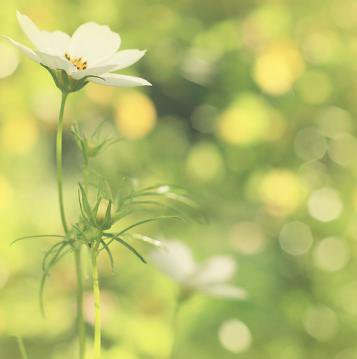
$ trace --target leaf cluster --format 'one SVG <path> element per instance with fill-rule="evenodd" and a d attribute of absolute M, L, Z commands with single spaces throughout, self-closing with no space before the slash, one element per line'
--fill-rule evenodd
<path fill-rule="evenodd" d="M 66 234 L 62 235 L 57 234 L 28 236 L 16 239 L 13 243 L 26 239 L 50 237 L 58 240 L 45 252 L 42 262 L 42 276 L 40 286 L 40 304 L 43 314 L 44 310 L 43 294 L 46 282 L 52 270 L 66 254 L 79 249 L 82 246 L 86 246 L 90 251 L 92 256 L 97 256 L 104 251 L 107 255 L 114 269 L 114 259 L 111 249 L 114 244 L 121 245 L 138 258 L 141 262 L 146 263 L 144 256 L 133 246 L 133 241 L 139 241 L 156 246 L 162 246 L 160 240 L 135 232 L 139 227 L 149 223 L 164 220 L 180 220 L 193 219 L 199 222 L 206 222 L 206 219 L 193 195 L 181 187 L 164 184 L 138 189 L 133 184 L 120 186 L 114 196 L 111 187 L 102 176 L 98 176 L 100 180 L 96 184 L 85 185 L 79 183 L 78 191 L 79 217 Z M 98 138 L 99 126 L 91 136 L 87 137 L 80 133 L 78 125 L 74 125 L 71 130 L 83 156 L 83 160 L 87 169 L 89 159 L 96 156 L 109 145 L 115 143 L 118 139 L 108 138 Z M 131 216 L 136 219 L 129 225 L 120 226 L 124 217 Z M 94 199 L 89 195 L 96 193 Z M 149 212 L 149 216 L 142 214 Z M 127 217 L 124 223 L 128 223 Z"/>

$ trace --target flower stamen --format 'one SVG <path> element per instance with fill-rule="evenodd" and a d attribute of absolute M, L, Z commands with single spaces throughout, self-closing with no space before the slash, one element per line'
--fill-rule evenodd
<path fill-rule="evenodd" d="M 82 57 L 77 58 L 73 58 L 67 53 L 65 53 L 64 57 L 70 62 L 77 68 L 77 70 L 81 71 L 87 69 L 87 61 L 83 60 Z"/>

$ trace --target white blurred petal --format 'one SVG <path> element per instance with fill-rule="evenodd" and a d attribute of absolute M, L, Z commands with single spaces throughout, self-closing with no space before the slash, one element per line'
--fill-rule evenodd
<path fill-rule="evenodd" d="M 214 297 L 230 299 L 234 299 L 241 300 L 245 299 L 249 296 L 248 295 L 246 290 L 240 287 L 235 286 L 226 284 L 217 284 L 213 285 L 208 285 L 210 286 L 200 288 L 201 292 Z"/>
<path fill-rule="evenodd" d="M 6 39 L 12 44 L 19 49 L 27 56 L 32 60 L 38 63 L 41 63 L 41 60 L 39 56 L 31 49 L 25 46 L 10 38 L 6 36 L 3 37 Z"/>
<path fill-rule="evenodd" d="M 29 17 L 18 12 L 17 13 L 17 17 L 20 25 L 25 34 L 40 52 L 52 55 L 62 56 L 63 57 L 69 45 L 70 41 L 70 36 L 64 32 L 58 31 L 51 32 L 43 31 L 39 30 L 38 28 Z"/>
<path fill-rule="evenodd" d="M 121 40 L 119 35 L 111 31 L 108 26 L 98 24 L 93 22 L 82 24 L 74 33 L 69 44 L 68 52 L 72 58 L 81 58 L 88 62 L 88 67 L 93 66 L 113 56 L 120 47 Z"/>
<path fill-rule="evenodd" d="M 163 248 L 155 250 L 151 253 L 150 258 L 154 265 L 161 271 L 169 276 L 175 280 L 179 282 L 185 282 L 186 279 L 194 273 L 196 266 L 191 253 L 190 249 L 183 243 L 179 241 L 164 241 L 163 244 Z"/>
<path fill-rule="evenodd" d="M 95 78 L 88 79 L 92 82 L 97 83 L 103 85 L 111 86 L 124 87 L 151 86 L 149 82 L 144 79 L 138 77 L 116 74 L 107 73 L 100 76 L 103 79 Z"/>
<path fill-rule="evenodd" d="M 217 256 L 210 258 L 206 261 L 197 269 L 196 273 L 192 279 L 193 283 L 198 286 L 203 286 L 209 284 L 219 283 L 229 281 L 233 276 L 237 270 L 237 266 L 236 262 L 232 257 L 228 256 Z"/>
<path fill-rule="evenodd" d="M 145 55 L 146 51 L 146 50 L 129 49 L 130 50 L 126 50 L 120 51 L 113 55 L 112 57 L 105 61 L 106 63 L 110 64 L 114 64 L 116 65 L 112 71 L 115 71 L 126 68 L 130 66 L 138 61 Z"/>

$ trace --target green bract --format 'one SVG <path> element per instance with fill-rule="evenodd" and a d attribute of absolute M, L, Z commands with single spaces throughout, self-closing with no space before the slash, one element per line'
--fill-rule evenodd
<path fill-rule="evenodd" d="M 60 89 L 62 93 L 68 94 L 74 92 L 81 90 L 81 89 L 89 83 L 88 78 L 92 77 L 94 76 L 87 76 L 78 80 L 75 79 L 70 77 L 64 70 L 54 70 L 44 65 L 41 65 L 44 67 L 48 70 L 52 77 L 58 89 Z"/>

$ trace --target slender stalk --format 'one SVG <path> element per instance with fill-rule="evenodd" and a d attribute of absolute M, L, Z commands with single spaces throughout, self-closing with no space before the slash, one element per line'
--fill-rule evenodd
<path fill-rule="evenodd" d="M 65 214 L 62 178 L 62 147 L 64 110 L 68 94 L 63 91 L 57 128 L 56 147 L 57 176 L 57 183 L 59 203 L 61 219 L 63 228 L 66 235 L 68 234 L 68 227 Z M 77 326 L 79 334 L 79 359 L 84 359 L 86 350 L 86 330 L 83 315 L 83 279 L 81 257 L 81 248 L 77 247 L 74 251 L 77 282 Z"/>
<path fill-rule="evenodd" d="M 81 247 L 77 247 L 74 252 L 77 281 L 77 326 L 79 334 L 79 358 L 84 359 L 86 351 L 86 328 L 84 319 L 83 314 L 83 295 L 84 291 L 83 280 L 82 266 L 81 255 Z"/>
<path fill-rule="evenodd" d="M 97 249 L 93 247 L 92 256 L 92 271 L 93 293 L 94 300 L 95 316 L 94 341 L 94 359 L 100 359 L 101 353 L 101 319 L 100 296 L 100 292 L 98 275 L 97 256 Z"/>
<path fill-rule="evenodd" d="M 26 349 L 22 338 L 21 337 L 17 337 L 17 340 L 18 344 L 22 359 L 28 359 L 28 357 Z"/>
<path fill-rule="evenodd" d="M 176 358 L 178 343 L 178 320 L 181 307 L 183 302 L 179 295 L 176 301 L 176 302 L 172 318 L 172 335 L 173 337 L 171 350 L 169 358 L 172 359 Z"/>
<path fill-rule="evenodd" d="M 61 219 L 64 230 L 67 235 L 68 232 L 68 228 L 65 215 L 64 203 L 63 196 L 62 173 L 62 146 L 63 128 L 63 124 L 64 110 L 66 101 L 68 94 L 63 92 L 62 94 L 62 98 L 59 117 L 58 122 L 57 128 L 56 149 L 57 174 L 57 183 L 59 202 Z"/>

